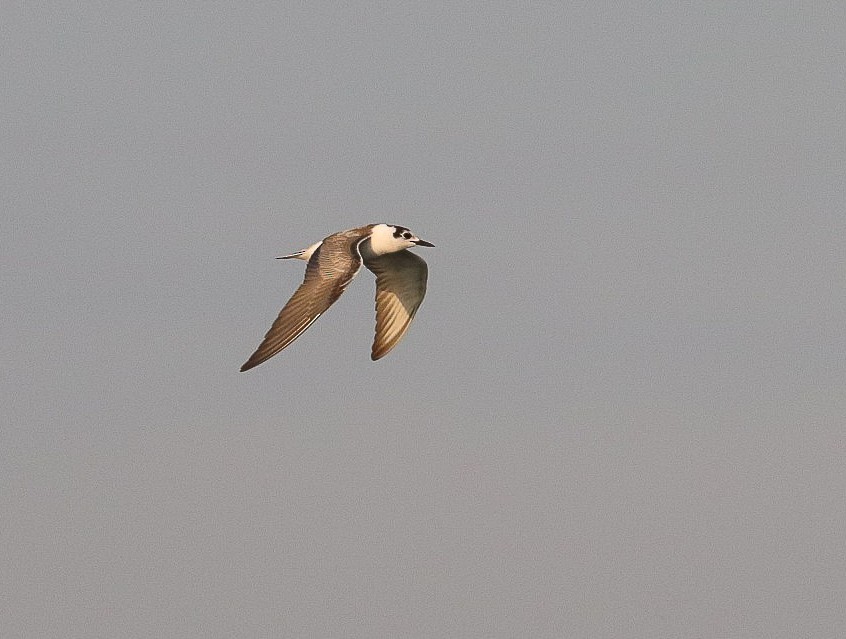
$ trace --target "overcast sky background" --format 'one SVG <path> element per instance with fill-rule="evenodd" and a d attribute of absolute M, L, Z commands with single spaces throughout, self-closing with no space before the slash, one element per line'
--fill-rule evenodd
<path fill-rule="evenodd" d="M 3 637 L 585 637 L 833 637 L 846 635 L 846 329 L 846 4 L 748 2 L 514 3 L 125 3 L 4 3 L 0 9 L 2 392 L 0 443 L 0 625 Z M 289 349 L 248 373 L 237 372 L 303 276 L 303 264 L 273 260 L 339 230 L 379 221 L 406 225 L 437 248 L 416 250 L 430 263 L 429 293 L 407 337 L 386 359 L 371 363 L 374 277 L 363 271 L 338 303 Z"/>

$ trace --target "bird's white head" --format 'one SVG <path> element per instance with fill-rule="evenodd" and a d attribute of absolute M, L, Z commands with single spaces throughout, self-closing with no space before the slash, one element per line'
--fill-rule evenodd
<path fill-rule="evenodd" d="M 376 224 L 371 228 L 370 241 L 370 251 L 376 255 L 380 255 L 399 251 L 416 246 L 421 246 L 432 247 L 434 245 L 417 237 L 408 229 L 402 226 L 383 224 Z"/>

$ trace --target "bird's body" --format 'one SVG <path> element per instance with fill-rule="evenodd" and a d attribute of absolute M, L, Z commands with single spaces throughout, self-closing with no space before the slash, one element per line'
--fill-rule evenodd
<path fill-rule="evenodd" d="M 333 234 L 301 251 L 285 256 L 279 259 L 300 259 L 308 262 L 303 282 L 280 312 L 261 344 L 240 370 L 245 371 L 263 362 L 285 348 L 298 337 L 324 312 L 337 300 L 360 269 L 362 263 L 376 275 L 376 331 L 370 358 L 377 360 L 387 354 L 404 336 L 425 295 L 428 269 L 424 259 L 404 249 L 414 246 L 433 246 L 414 235 L 405 227 L 383 224 L 372 224 Z"/>

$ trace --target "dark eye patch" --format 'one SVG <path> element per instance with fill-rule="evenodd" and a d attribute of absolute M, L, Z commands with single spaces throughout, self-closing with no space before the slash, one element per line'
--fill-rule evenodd
<path fill-rule="evenodd" d="M 404 231 L 403 236 L 405 239 L 409 239 L 412 237 L 411 233 L 407 232 L 405 232 Z"/>

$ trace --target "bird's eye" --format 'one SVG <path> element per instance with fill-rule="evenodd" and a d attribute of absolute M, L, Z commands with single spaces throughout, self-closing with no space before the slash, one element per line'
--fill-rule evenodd
<path fill-rule="evenodd" d="M 403 232 L 403 236 L 405 239 L 409 239 L 413 236 L 408 232 L 405 232 L 404 234 Z"/>

